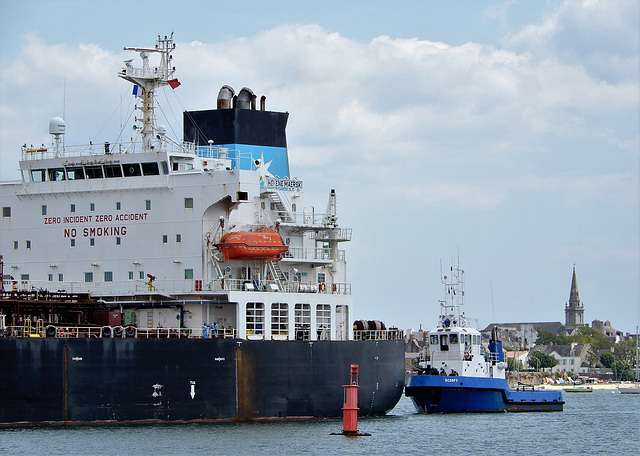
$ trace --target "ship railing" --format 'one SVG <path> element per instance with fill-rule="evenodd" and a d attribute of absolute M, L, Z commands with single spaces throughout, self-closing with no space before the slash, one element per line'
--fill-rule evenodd
<path fill-rule="evenodd" d="M 283 258 L 288 259 L 304 260 L 321 261 L 330 261 L 331 259 L 330 249 L 326 248 L 310 248 L 294 247 L 290 247 L 288 251 L 283 254 Z M 344 252 L 342 249 L 342 253 L 344 256 Z"/>
<path fill-rule="evenodd" d="M 66 145 L 56 150 L 55 145 L 28 146 L 23 145 L 21 151 L 22 160 L 33 160 L 50 159 L 60 157 L 102 156 L 109 157 L 116 156 L 120 154 L 141 152 L 142 145 L 138 143 L 119 142 L 117 143 L 93 143 L 68 146 Z M 185 142 L 175 144 L 169 141 L 163 141 L 161 147 L 162 151 L 173 153 L 179 153 L 196 154 L 195 144 L 191 143 Z"/>
<path fill-rule="evenodd" d="M 354 330 L 354 340 L 396 340 L 403 339 L 404 337 L 403 331 L 395 328 L 384 330 Z"/>
<path fill-rule="evenodd" d="M 5 337 L 26 338 L 32 337 L 37 338 L 138 338 L 185 338 L 198 337 L 198 333 L 202 338 L 202 333 L 189 328 L 166 328 L 162 327 L 150 328 L 139 328 L 132 326 L 81 326 L 49 324 L 40 329 L 27 323 L 23 325 L 7 326 L 2 330 L 0 335 Z M 235 337 L 235 329 L 231 328 L 220 328 L 218 331 L 219 337 L 228 338 Z"/>

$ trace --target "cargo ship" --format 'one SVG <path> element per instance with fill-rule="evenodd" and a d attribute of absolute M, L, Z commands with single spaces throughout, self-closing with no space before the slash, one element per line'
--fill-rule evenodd
<path fill-rule="evenodd" d="M 445 296 L 440 302 L 441 310 L 437 326 L 428 333 L 428 346 L 424 358 L 419 362 L 416 374 L 409 377 L 405 389 L 405 395 L 411 398 L 418 413 L 516 412 L 562 411 L 564 403 L 561 391 L 544 390 L 525 385 L 519 385 L 513 390 L 506 379 L 507 364 L 501 343 L 494 327 L 487 347 L 483 345 L 481 333 L 470 325 L 468 320 L 461 308 L 464 304 L 464 271 L 457 265 L 451 267 L 448 275 L 443 275 L 441 279 L 445 289 Z"/>
<path fill-rule="evenodd" d="M 158 90 L 179 87 L 172 61 L 173 36 L 159 37 L 154 48 L 124 48 L 140 55 L 140 68 L 127 59 L 118 76 L 131 83 L 137 111 L 132 141 L 66 146 L 66 124 L 59 116 L 50 121 L 51 146 L 21 147 L 20 180 L 0 183 L 0 273 L 3 279 L 0 294 L 0 425 L 174 422 L 317 418 L 342 416 L 344 383 L 350 380 L 350 365 L 359 365 L 359 415 L 384 415 L 396 405 L 404 388 L 404 342 L 402 332 L 379 321 L 354 320 L 355 312 L 342 244 L 351 240 L 352 230 L 338 225 L 337 191 L 330 189 L 326 210 L 317 210 L 305 202 L 303 181 L 291 176 L 286 137 L 287 112 L 266 111 L 266 98 L 257 99 L 252 90 L 222 86 L 213 109 L 183 112 L 183 139 L 173 139 L 155 119 Z"/>

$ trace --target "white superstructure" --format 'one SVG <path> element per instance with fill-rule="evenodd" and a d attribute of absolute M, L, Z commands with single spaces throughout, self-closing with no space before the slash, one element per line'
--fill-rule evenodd
<path fill-rule="evenodd" d="M 345 255 L 339 243 L 351 240 L 351 230 L 337 226 L 336 193 L 331 190 L 327 211 L 317 211 L 305 203 L 301 180 L 271 175 L 264 156 L 234 151 L 212 144 L 202 146 L 168 139 L 162 126 L 155 126 L 153 110 L 154 92 L 163 85 L 178 85 L 171 62 L 172 38 L 159 38 L 155 48 L 126 48 L 141 53 L 143 68 L 135 68 L 129 59 L 119 76 L 135 84 L 142 112 L 135 143 L 90 145 L 77 148 L 63 146 L 59 136 L 64 133 L 64 121 L 56 119 L 55 147 L 23 147 L 20 165 L 22 181 L 0 183 L 0 251 L 4 265 L 3 286 L 5 292 L 37 289 L 87 294 L 122 313 L 123 324 L 147 328 L 183 328 L 193 337 L 205 335 L 259 339 L 347 340 L 353 338 L 351 286 L 347 281 Z M 263 227 L 277 230 L 288 249 L 280 261 L 226 260 L 216 246 L 225 232 L 253 232 Z M 160 54 L 160 64 L 154 68 L 148 60 L 151 54 Z M 8 314 L 6 324 L 13 324 Z"/>

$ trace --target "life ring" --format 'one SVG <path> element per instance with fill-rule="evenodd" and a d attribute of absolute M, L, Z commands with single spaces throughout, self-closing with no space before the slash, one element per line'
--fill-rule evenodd
<path fill-rule="evenodd" d="M 63 338 L 67 336 L 65 331 L 64 328 L 60 327 L 58 327 L 56 333 L 56 337 L 61 338 Z"/>
<path fill-rule="evenodd" d="M 103 326 L 101 330 L 101 337 L 104 338 L 111 338 L 111 335 L 112 331 L 110 326 Z"/>
<path fill-rule="evenodd" d="M 319 284 L 319 288 L 318 286 L 320 292 L 324 292 L 326 289 L 326 284 L 323 282 Z"/>
<path fill-rule="evenodd" d="M 127 338 L 131 338 L 135 337 L 136 333 L 136 331 L 134 327 L 130 325 L 126 327 L 125 335 Z"/>
<path fill-rule="evenodd" d="M 113 328 L 114 337 L 116 337 L 121 338 L 123 334 L 123 329 L 121 326 L 117 326 Z"/>
<path fill-rule="evenodd" d="M 46 337 L 55 337 L 56 335 L 56 330 L 55 326 L 51 325 L 48 325 L 45 331 Z"/>

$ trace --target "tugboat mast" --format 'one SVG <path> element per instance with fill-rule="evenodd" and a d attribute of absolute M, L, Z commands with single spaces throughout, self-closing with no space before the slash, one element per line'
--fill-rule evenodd
<path fill-rule="evenodd" d="M 152 152 L 155 147 L 157 131 L 154 120 L 154 90 L 165 85 L 171 85 L 174 89 L 179 84 L 177 79 L 173 79 L 175 68 L 171 64 L 172 58 L 171 53 L 175 48 L 173 33 L 168 37 L 161 38 L 159 34 L 155 48 L 147 48 L 127 47 L 123 49 L 138 52 L 143 61 L 142 68 L 134 68 L 131 60 L 124 61 L 126 66 L 118 76 L 136 85 L 138 89 L 134 88 L 134 94 L 142 98 L 142 105 L 140 109 L 143 115 L 141 132 L 142 140 L 142 152 Z M 161 60 L 159 66 L 151 67 L 149 63 L 149 57 L 151 53 L 160 53 Z"/>

